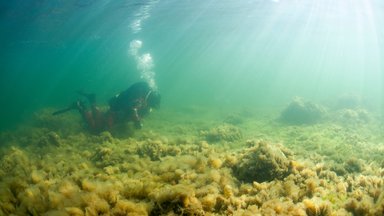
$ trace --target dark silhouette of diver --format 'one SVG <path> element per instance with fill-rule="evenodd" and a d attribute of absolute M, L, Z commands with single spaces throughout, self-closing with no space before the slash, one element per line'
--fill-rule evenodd
<path fill-rule="evenodd" d="M 116 95 L 109 100 L 109 109 L 103 112 L 96 105 L 95 94 L 86 94 L 82 92 L 78 92 L 80 95 L 85 96 L 88 100 L 90 105 L 88 109 L 83 102 L 79 100 L 77 101 L 67 108 L 54 112 L 53 115 L 57 115 L 74 109 L 78 110 L 87 124 L 91 132 L 96 133 L 106 130 L 110 130 L 116 125 L 126 122 L 133 121 L 135 128 L 140 129 L 142 126 L 141 119 L 145 116 L 149 114 L 152 108 L 158 109 L 160 106 L 160 94 L 154 90 L 145 82 L 139 82 L 132 85 L 126 90 Z"/>

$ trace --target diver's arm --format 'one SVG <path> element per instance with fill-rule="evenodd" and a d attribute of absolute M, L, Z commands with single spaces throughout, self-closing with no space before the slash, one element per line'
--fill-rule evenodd
<path fill-rule="evenodd" d="M 138 115 L 138 110 L 139 109 L 135 108 L 132 110 L 134 111 L 133 120 L 135 128 L 140 129 L 142 128 L 142 125 L 139 114 Z"/>

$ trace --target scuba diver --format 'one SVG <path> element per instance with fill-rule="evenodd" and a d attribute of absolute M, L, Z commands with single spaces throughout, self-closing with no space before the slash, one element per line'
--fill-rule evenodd
<path fill-rule="evenodd" d="M 142 127 L 141 119 L 145 116 L 149 114 L 152 108 L 158 109 L 160 106 L 160 94 L 154 90 L 145 82 L 137 82 L 129 87 L 128 89 L 116 95 L 109 100 L 109 108 L 106 112 L 101 110 L 96 106 L 95 94 L 88 94 L 81 92 L 77 92 L 81 95 L 84 96 L 88 99 L 90 106 L 88 109 L 83 102 L 79 100 L 75 102 L 67 108 L 54 112 L 53 115 L 57 115 L 74 109 L 78 110 L 87 124 L 91 132 L 96 133 L 112 129 L 115 125 L 126 122 L 132 121 L 136 129 L 141 129 Z"/>

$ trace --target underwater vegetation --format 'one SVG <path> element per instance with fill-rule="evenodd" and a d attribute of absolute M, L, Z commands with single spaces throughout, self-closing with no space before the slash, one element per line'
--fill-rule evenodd
<path fill-rule="evenodd" d="M 202 136 L 204 136 L 207 141 L 212 142 L 227 141 L 232 142 L 238 140 L 240 140 L 242 137 L 241 131 L 237 127 L 230 124 L 223 124 L 211 129 L 207 131 L 202 131 L 200 132 Z"/>
<path fill-rule="evenodd" d="M 283 179 L 289 175 L 291 171 L 291 162 L 286 156 L 280 148 L 270 143 L 262 142 L 255 143 L 252 141 L 248 141 L 249 143 L 253 143 L 254 146 L 244 150 L 244 154 L 240 156 L 239 161 L 234 168 L 234 173 L 237 178 L 242 181 L 251 183 L 255 181 L 260 182 L 271 181 L 275 179 Z"/>
<path fill-rule="evenodd" d="M 306 101 L 303 98 L 299 97 L 295 97 L 290 103 L 282 112 L 280 118 L 282 122 L 289 124 L 311 124 L 319 122 L 324 116 L 326 111 L 325 112 L 325 108 L 319 105 L 312 102 Z"/>
<path fill-rule="evenodd" d="M 273 122 L 280 113 L 271 113 L 270 119 L 254 119 L 252 115 L 242 116 L 229 112 L 224 115 L 209 114 L 205 116 L 204 123 L 184 111 L 165 110 L 148 118 L 144 128 L 128 137 L 119 136 L 107 131 L 94 135 L 90 134 L 79 125 L 80 119 L 73 114 L 57 119 L 47 115 L 47 109 L 35 114 L 34 119 L 14 131 L 2 132 L 0 138 L 0 215 L 88 215 L 183 215 L 187 216 L 206 215 L 304 215 L 316 216 L 333 215 L 384 215 L 384 168 L 381 161 L 384 153 L 382 136 L 377 133 L 380 128 L 372 113 L 370 122 L 360 121 L 355 124 L 345 124 L 343 119 L 333 118 L 331 122 L 327 117 L 317 124 L 293 125 L 280 124 L 280 120 Z M 229 115 L 244 119 L 234 125 L 227 121 Z M 339 111 L 330 111 L 329 115 L 340 116 Z"/>

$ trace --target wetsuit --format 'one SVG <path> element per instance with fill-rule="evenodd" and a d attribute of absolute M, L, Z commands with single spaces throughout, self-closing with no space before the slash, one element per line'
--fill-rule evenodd
<path fill-rule="evenodd" d="M 150 107 L 148 103 L 148 98 L 152 91 L 148 84 L 145 82 L 138 82 L 129 87 L 128 89 L 118 94 L 109 100 L 109 104 L 110 108 L 108 112 L 108 124 L 112 126 L 112 125 L 120 122 L 129 121 L 133 121 L 136 128 L 141 128 L 141 118 L 146 115 L 150 112 Z"/>
<path fill-rule="evenodd" d="M 133 121 L 136 128 L 142 128 L 141 118 L 149 113 L 152 108 L 159 108 L 160 104 L 160 96 L 158 92 L 152 90 L 146 82 L 138 82 L 129 87 L 128 89 L 118 94 L 109 100 L 109 108 L 105 113 L 96 106 L 95 94 L 86 94 L 82 92 L 78 92 L 80 95 L 85 96 L 88 100 L 91 108 L 87 108 L 81 100 L 77 101 L 67 108 L 54 112 L 53 115 L 61 114 L 73 109 L 78 109 L 83 118 L 87 123 L 90 130 L 95 133 L 98 133 L 104 130 L 109 130 L 115 125 L 129 121 Z"/>

